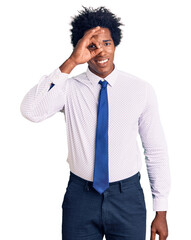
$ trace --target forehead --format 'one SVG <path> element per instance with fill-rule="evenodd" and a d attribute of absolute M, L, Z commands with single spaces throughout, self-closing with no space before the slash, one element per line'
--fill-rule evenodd
<path fill-rule="evenodd" d="M 100 28 L 104 30 L 104 32 L 94 36 L 94 38 L 100 41 L 105 40 L 112 40 L 111 34 L 109 29 L 107 28 Z"/>

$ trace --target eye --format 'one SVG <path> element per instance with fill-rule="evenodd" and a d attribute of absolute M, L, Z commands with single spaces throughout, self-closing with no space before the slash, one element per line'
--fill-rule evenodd
<path fill-rule="evenodd" d="M 106 46 L 108 46 L 112 44 L 110 42 L 106 42 L 105 45 Z"/>
<path fill-rule="evenodd" d="M 90 44 L 88 47 L 88 49 L 92 49 L 90 50 L 95 49 L 97 48 L 95 44 Z"/>

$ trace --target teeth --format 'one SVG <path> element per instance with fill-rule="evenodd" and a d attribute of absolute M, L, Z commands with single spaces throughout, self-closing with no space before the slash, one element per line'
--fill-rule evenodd
<path fill-rule="evenodd" d="M 108 61 L 108 59 L 104 59 L 106 60 L 98 61 L 96 62 L 100 63 L 104 63 Z"/>

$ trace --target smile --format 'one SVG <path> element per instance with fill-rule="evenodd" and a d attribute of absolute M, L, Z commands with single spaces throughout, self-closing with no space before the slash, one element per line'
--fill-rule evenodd
<path fill-rule="evenodd" d="M 106 60 L 97 61 L 97 63 L 105 63 L 110 59 L 104 59 Z"/>

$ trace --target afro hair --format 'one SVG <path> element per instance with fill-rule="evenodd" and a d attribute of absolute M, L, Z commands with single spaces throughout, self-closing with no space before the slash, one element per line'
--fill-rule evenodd
<path fill-rule="evenodd" d="M 74 16 L 72 19 L 71 26 L 72 24 L 72 29 L 70 29 L 71 33 L 71 42 L 73 46 L 74 47 L 75 47 L 79 39 L 81 39 L 86 31 L 90 29 L 98 26 L 109 29 L 115 46 L 119 45 L 120 42 L 122 37 L 122 33 L 120 28 L 119 27 L 124 24 L 120 23 L 121 18 L 119 18 L 109 10 L 104 7 L 100 7 L 95 9 L 91 8 L 87 8 L 83 6 L 84 10 L 80 11 L 78 16 Z"/>

